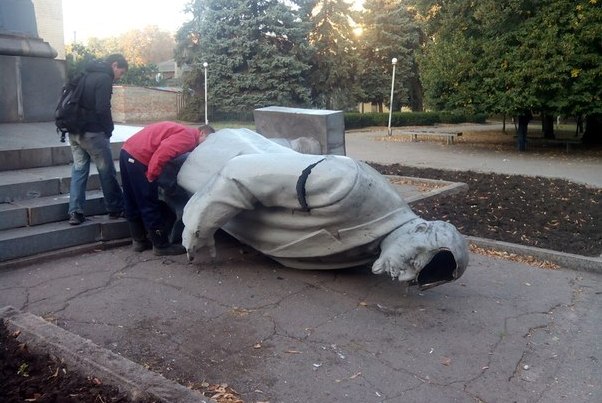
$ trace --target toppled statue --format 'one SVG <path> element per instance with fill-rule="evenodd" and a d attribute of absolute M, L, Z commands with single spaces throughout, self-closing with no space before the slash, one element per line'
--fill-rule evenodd
<path fill-rule="evenodd" d="M 239 240 L 286 266 L 301 269 L 335 269 L 370 264 L 374 274 L 388 273 L 392 278 L 426 289 L 458 279 L 466 269 L 468 262 L 468 250 L 466 241 L 453 225 L 442 221 L 427 221 L 418 217 L 384 177 L 366 164 L 343 156 L 302 154 L 247 129 L 223 129 L 211 135 L 189 155 L 178 174 L 178 184 L 193 195 L 184 207 L 182 242 L 191 261 L 202 248 L 208 248 L 211 256 L 215 256 L 214 233 L 220 228 Z"/>

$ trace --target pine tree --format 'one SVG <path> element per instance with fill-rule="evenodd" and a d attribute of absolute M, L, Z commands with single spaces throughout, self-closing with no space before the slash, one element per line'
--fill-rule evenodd
<path fill-rule="evenodd" d="M 357 83 L 357 66 L 356 45 L 353 34 L 352 19 L 353 14 L 350 4 L 343 0 L 318 0 L 315 5 L 309 17 L 312 25 L 309 37 L 309 41 L 313 49 L 313 55 L 310 76 L 313 102 L 316 106 L 332 109 L 345 109 L 353 107 L 359 99 L 359 89 Z"/>
<path fill-rule="evenodd" d="M 189 63 L 193 70 L 189 76 L 190 86 L 198 90 L 203 88 L 203 62 L 208 63 L 208 91 L 213 107 L 224 112 L 249 112 L 256 108 L 270 105 L 289 106 L 303 106 L 309 103 L 309 90 L 306 82 L 308 53 L 305 37 L 306 30 L 296 11 L 279 0 L 195 0 L 191 5 L 194 19 L 179 31 L 177 55 L 179 61 Z"/>
<path fill-rule="evenodd" d="M 412 86 L 419 85 L 415 75 L 416 67 L 414 52 L 419 48 L 419 30 L 407 5 L 405 0 L 367 0 L 364 4 L 364 11 L 362 15 L 361 57 L 362 61 L 361 86 L 363 93 L 363 101 L 379 104 L 388 103 L 391 85 L 392 65 L 392 59 L 397 58 L 395 77 L 394 104 L 394 110 L 399 109 L 400 105 L 410 105 L 410 92 L 413 92 L 413 109 L 421 109 L 421 99 L 418 94 L 422 91 L 411 91 Z"/>

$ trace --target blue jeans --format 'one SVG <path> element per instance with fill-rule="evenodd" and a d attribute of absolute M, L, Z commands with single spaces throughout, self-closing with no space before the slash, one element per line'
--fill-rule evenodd
<path fill-rule="evenodd" d="M 118 212 L 123 210 L 123 196 L 121 188 L 117 180 L 116 172 L 111 152 L 109 139 L 103 132 L 87 132 L 83 134 L 69 134 L 69 138 L 73 159 L 72 174 L 70 188 L 69 213 L 76 212 L 84 214 L 85 194 L 90 167 L 90 161 L 94 162 L 97 168 L 101 186 L 104 196 L 104 201 L 107 211 L 112 212 Z"/>

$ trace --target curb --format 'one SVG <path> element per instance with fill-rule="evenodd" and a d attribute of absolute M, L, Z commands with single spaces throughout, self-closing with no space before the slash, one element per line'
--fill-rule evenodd
<path fill-rule="evenodd" d="M 96 251 L 102 251 L 131 244 L 131 238 L 126 238 L 107 241 L 100 241 L 59 249 L 30 256 L 0 262 L 0 270 L 15 269 L 34 264 L 42 263 L 54 259 L 74 256 Z"/>
<path fill-rule="evenodd" d="M 128 394 L 133 401 L 147 398 L 156 399 L 160 402 L 205 403 L 217 403 L 213 400 L 208 399 L 197 392 L 167 379 L 127 359 L 97 345 L 88 340 L 69 332 L 30 313 L 22 312 L 10 306 L 0 308 L 0 319 L 4 319 L 6 325 L 11 332 L 20 331 L 18 338 L 21 342 L 27 342 L 28 348 L 37 353 L 50 353 L 64 360 L 69 366 L 85 376 L 94 376 L 106 383 L 117 387 Z"/>
<path fill-rule="evenodd" d="M 533 247 L 482 238 L 467 236 L 467 240 L 479 247 L 494 249 L 525 256 L 532 256 L 542 260 L 550 261 L 566 268 L 578 271 L 582 271 L 602 274 L 602 257 L 589 257 Z"/>

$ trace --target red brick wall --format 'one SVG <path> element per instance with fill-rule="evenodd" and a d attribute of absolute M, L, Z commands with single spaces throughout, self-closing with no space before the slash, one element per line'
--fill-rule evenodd
<path fill-rule="evenodd" d="M 130 122 L 158 121 L 163 120 L 175 120 L 177 116 L 177 92 L 149 88 L 128 86 L 114 86 L 112 98 L 112 115 L 115 122 L 125 123 Z"/>

